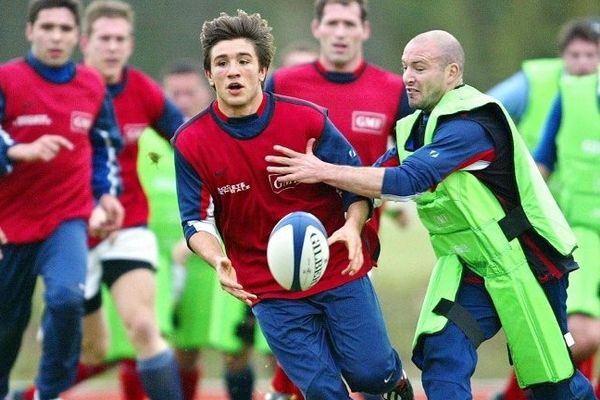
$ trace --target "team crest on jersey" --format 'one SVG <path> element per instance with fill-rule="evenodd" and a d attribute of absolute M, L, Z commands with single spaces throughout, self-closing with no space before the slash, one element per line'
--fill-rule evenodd
<path fill-rule="evenodd" d="M 381 132 L 385 124 L 386 120 L 385 114 L 378 113 L 365 111 L 353 111 L 352 116 L 352 130 L 358 132 L 377 134 Z"/>
<path fill-rule="evenodd" d="M 50 117 L 46 114 L 33 114 L 31 115 L 21 115 L 15 118 L 12 124 L 16 127 L 33 126 L 46 126 L 51 125 L 52 121 Z"/>
<path fill-rule="evenodd" d="M 137 141 L 142 134 L 144 130 L 147 126 L 146 124 L 125 124 L 123 128 L 123 132 L 124 138 L 126 142 L 133 142 Z"/>
<path fill-rule="evenodd" d="M 270 185 L 273 192 L 277 194 L 280 193 L 285 190 L 293 188 L 299 185 L 297 181 L 287 182 L 279 182 L 278 183 L 277 178 L 282 175 L 275 174 L 271 174 L 268 176 Z"/>
<path fill-rule="evenodd" d="M 73 111 L 71 114 L 71 131 L 81 133 L 88 133 L 92 126 L 93 118 L 92 114 L 86 112 L 78 111 Z"/>

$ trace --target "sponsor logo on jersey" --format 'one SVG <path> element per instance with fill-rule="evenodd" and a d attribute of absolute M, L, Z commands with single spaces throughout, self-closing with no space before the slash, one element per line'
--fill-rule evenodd
<path fill-rule="evenodd" d="M 46 126 L 51 125 L 52 121 L 50 117 L 46 114 L 33 114 L 31 115 L 21 115 L 16 118 L 13 122 L 13 127 L 36 126 Z"/>
<path fill-rule="evenodd" d="M 233 194 L 249 190 L 251 186 L 244 182 L 240 182 L 240 183 L 229 185 L 222 186 L 217 188 L 219 194 L 223 196 L 227 194 Z"/>
<path fill-rule="evenodd" d="M 123 130 L 124 140 L 129 143 L 129 142 L 133 142 L 137 141 L 142 134 L 147 125 L 145 124 L 124 124 Z"/>
<path fill-rule="evenodd" d="M 279 182 L 278 183 L 277 178 L 282 175 L 276 174 L 271 174 L 268 176 L 270 185 L 273 192 L 277 194 L 287 189 L 293 188 L 297 186 L 298 182 L 297 181 L 285 182 Z"/>
<path fill-rule="evenodd" d="M 92 126 L 93 122 L 93 118 L 92 114 L 86 112 L 76 111 L 71 112 L 71 131 L 81 133 L 88 133 Z"/>
<path fill-rule="evenodd" d="M 386 115 L 384 114 L 365 111 L 352 111 L 352 127 L 353 131 L 366 133 L 377 134 L 381 133 L 386 121 Z"/>

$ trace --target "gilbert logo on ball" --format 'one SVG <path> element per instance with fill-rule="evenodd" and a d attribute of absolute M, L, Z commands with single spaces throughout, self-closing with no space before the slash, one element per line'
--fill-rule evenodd
<path fill-rule="evenodd" d="M 321 222 L 313 214 L 298 211 L 290 213 L 281 219 L 273 229 L 269 238 L 267 250 L 267 259 L 269 268 L 276 281 L 284 288 L 291 291 L 301 291 L 306 290 L 315 285 L 323 276 L 329 260 L 329 247 L 327 241 L 327 234 Z"/>

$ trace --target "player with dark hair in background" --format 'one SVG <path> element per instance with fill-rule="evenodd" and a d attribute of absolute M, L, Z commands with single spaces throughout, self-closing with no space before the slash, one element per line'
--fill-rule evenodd
<path fill-rule="evenodd" d="M 99 75 L 90 68 L 72 63 L 71 56 L 79 38 L 80 2 L 76 0 L 35 0 L 30 2 L 26 34 L 31 46 L 27 57 L 14 60 L 0 66 L 0 199 L 0 224 L 6 236 L 0 261 L 0 316 L 0 398 L 4 398 L 8 391 L 9 374 L 18 354 L 23 333 L 30 318 L 32 297 L 38 275 L 42 276 L 45 283 L 42 350 L 35 397 L 40 400 L 55 399 L 70 386 L 75 378 L 80 351 L 87 249 L 87 219 L 94 234 L 105 235 L 119 227 L 123 219 L 123 209 L 116 197 L 120 189 L 120 182 L 116 154 L 122 144 L 110 99 Z"/>

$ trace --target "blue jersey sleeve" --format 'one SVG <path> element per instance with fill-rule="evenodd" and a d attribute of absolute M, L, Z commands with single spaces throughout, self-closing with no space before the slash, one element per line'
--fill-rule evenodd
<path fill-rule="evenodd" d="M 461 169 L 482 169 L 489 165 L 489 160 L 494 156 L 494 145 L 491 137 L 480 123 L 466 119 L 453 119 L 442 124 L 438 128 L 431 143 L 417 150 L 404 160 L 400 166 L 387 168 L 386 167 L 382 189 L 382 198 L 400 201 L 408 200 L 419 194 L 424 192 L 437 185 L 451 173 Z M 377 162 L 384 166 L 387 159 L 397 154 L 395 149 L 391 149 Z"/>
<path fill-rule="evenodd" d="M 504 106 L 517 125 L 525 113 L 529 100 L 529 83 L 524 71 L 520 71 L 515 74 L 504 81 L 499 83 L 488 91 L 489 95 L 499 100 Z"/>
<path fill-rule="evenodd" d="M 5 109 L 5 100 L 2 92 L 0 90 L 0 176 L 5 175 L 11 172 L 13 168 L 12 161 L 8 157 L 7 153 L 10 146 L 14 144 L 13 140 L 7 132 L 2 129 L 2 123 L 4 119 Z"/>
<path fill-rule="evenodd" d="M 333 124 L 328 117 L 326 119 L 325 126 L 322 134 L 317 144 L 315 151 L 315 155 L 320 159 L 326 162 L 339 165 L 361 166 L 362 164 L 358 155 L 350 143 Z M 345 210 L 354 202 L 363 200 L 367 200 L 367 198 L 348 192 L 343 192 L 342 194 Z"/>
<path fill-rule="evenodd" d="M 177 108 L 169 99 L 165 99 L 165 103 L 163 111 L 158 119 L 154 123 L 152 126 L 161 136 L 168 140 L 172 138 L 179 127 L 183 124 L 184 120 L 184 116 Z"/>
<path fill-rule="evenodd" d="M 198 231 L 195 225 L 203 220 L 201 213 L 201 195 L 203 188 L 203 184 L 200 177 L 176 147 L 174 149 L 174 157 L 176 177 L 176 187 L 178 203 L 183 230 L 186 241 L 189 241 L 190 237 Z"/>
<path fill-rule="evenodd" d="M 93 170 L 92 185 L 95 198 L 98 199 L 104 194 L 108 194 L 119 195 L 122 189 L 120 174 L 117 157 L 118 152 L 122 149 L 123 145 L 114 110 L 111 98 L 107 92 L 100 112 L 90 132 L 90 139 L 92 146 L 92 160 Z"/>
<path fill-rule="evenodd" d="M 561 97 L 559 94 L 554 101 L 543 128 L 541 136 L 533 153 L 533 157 L 537 163 L 541 164 L 550 171 L 552 172 L 554 169 L 557 157 L 556 137 L 560 128 L 562 116 L 562 104 Z"/>

